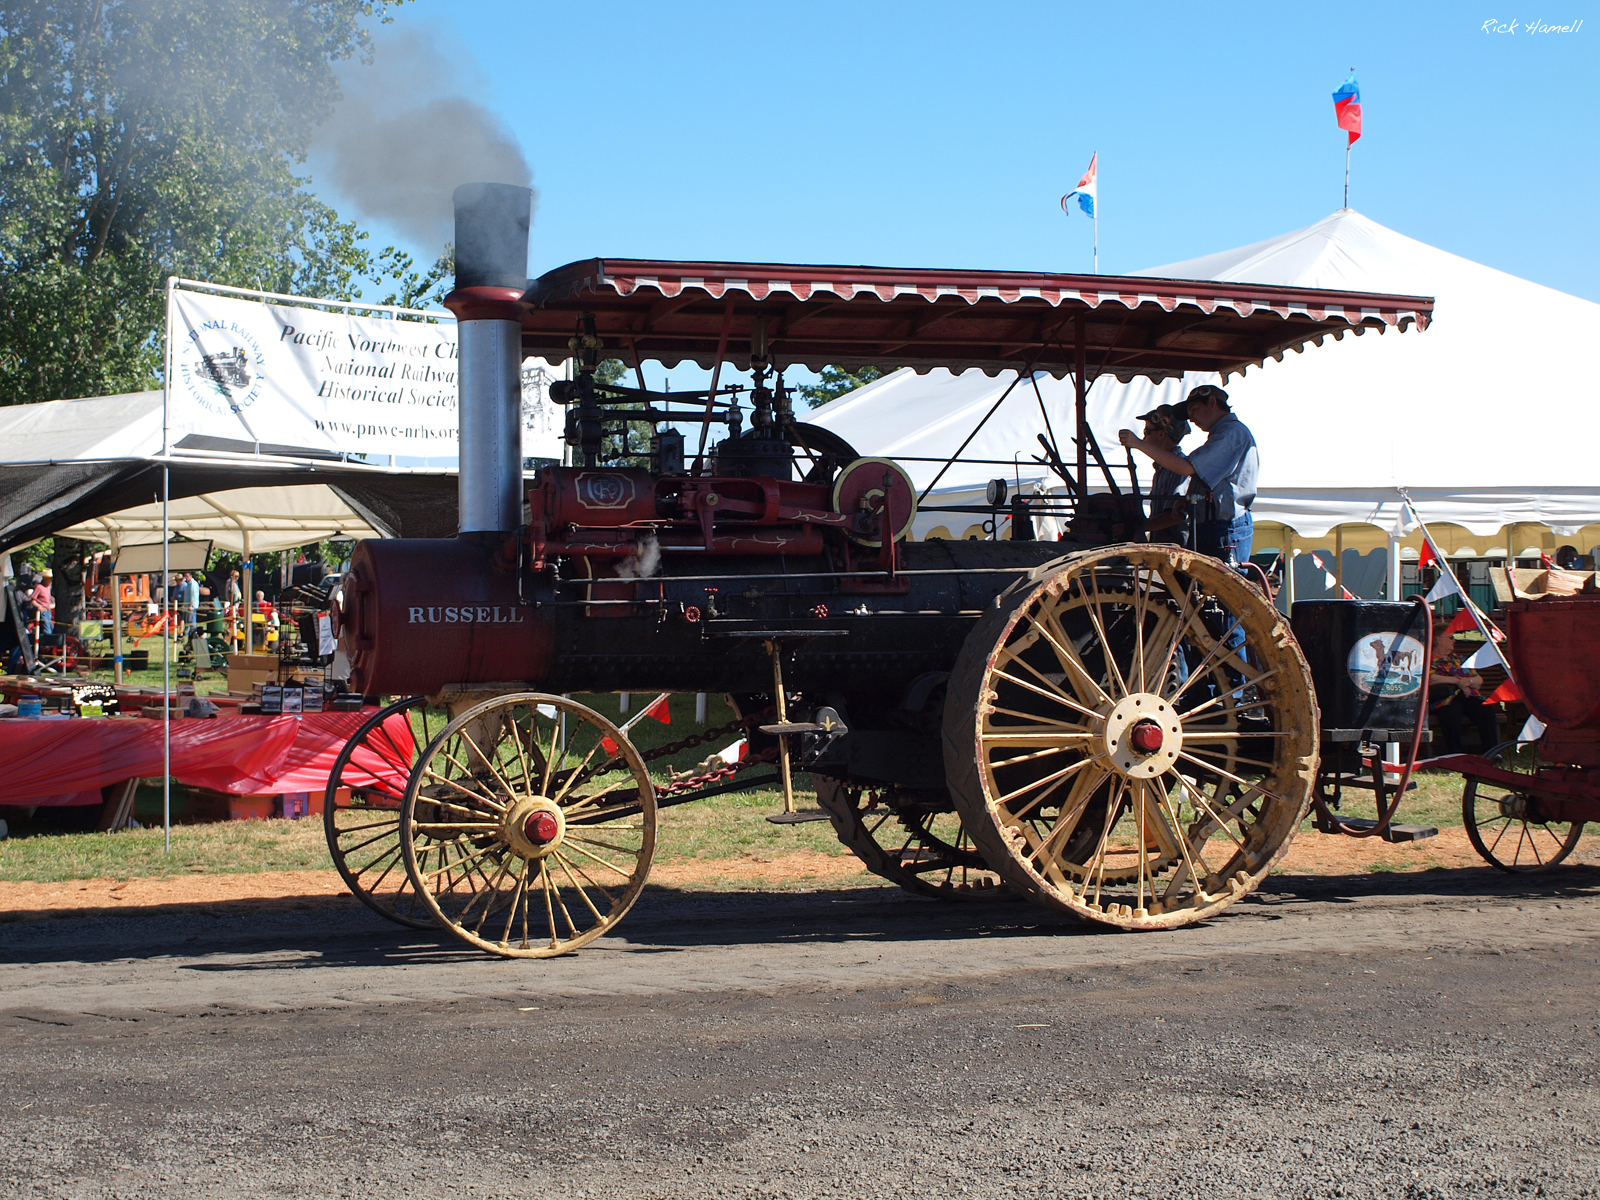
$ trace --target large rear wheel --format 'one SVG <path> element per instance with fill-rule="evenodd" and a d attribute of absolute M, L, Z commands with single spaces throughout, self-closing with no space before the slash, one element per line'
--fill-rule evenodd
<path fill-rule="evenodd" d="M 999 607 L 974 626 L 952 672 L 944 723 L 946 773 L 963 822 L 994 871 L 1029 899 L 1095 923 L 1130 929 L 1175 927 L 1215 914 L 1257 886 L 1290 842 L 1304 815 L 1317 766 L 1318 714 L 1309 671 L 1285 621 L 1261 592 L 1224 563 L 1174 547 L 1125 543 L 1080 554 L 1040 568 L 1001 597 Z"/>

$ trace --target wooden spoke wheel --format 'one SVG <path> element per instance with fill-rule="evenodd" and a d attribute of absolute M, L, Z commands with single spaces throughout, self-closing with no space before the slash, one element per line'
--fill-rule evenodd
<path fill-rule="evenodd" d="M 400 813 L 409 777 L 422 749 L 444 728 L 447 718 L 439 710 L 429 710 L 423 697 L 411 697 L 391 704 L 364 720 L 335 759 L 324 797 L 325 834 L 332 861 L 353 894 L 375 912 L 406 927 L 428 928 L 435 918 L 411 886 L 400 846 Z"/>
<path fill-rule="evenodd" d="M 820 808 L 826 811 L 838 837 L 872 872 L 913 893 L 943 899 L 1007 899 L 1015 897 L 983 859 L 946 798 L 888 788 L 872 789 L 822 776 L 813 776 Z"/>
<path fill-rule="evenodd" d="M 1284 620 L 1261 592 L 1222 562 L 1174 547 L 1122 543 L 1056 561 L 1013 586 L 971 631 L 951 675 L 944 722 L 946 774 L 963 824 L 995 871 L 1023 896 L 1090 921 L 1130 929 L 1176 927 L 1214 914 L 1256 887 L 1291 841 L 1304 815 L 1317 767 L 1318 712 L 1308 668 Z"/>
<path fill-rule="evenodd" d="M 561 696 L 525 692 L 491 699 L 457 715 L 426 748 L 410 775 L 401 811 L 401 845 L 410 882 L 436 920 L 469 944 L 504 957 L 547 957 L 574 951 L 617 925 L 643 889 L 656 845 L 656 796 L 641 756 L 621 730 L 595 711 Z"/>
<path fill-rule="evenodd" d="M 1564 860 L 1578 844 L 1583 830 L 1582 821 L 1545 821 L 1538 818 L 1537 799 L 1527 792 L 1469 779 L 1464 786 L 1462 805 L 1464 825 L 1471 844 L 1486 862 L 1508 873 L 1529 873 L 1549 869 Z M 1504 771 L 1529 774 L 1531 785 L 1538 766 L 1537 743 L 1520 749 L 1514 740 L 1493 747 L 1484 757 L 1492 765 Z"/>

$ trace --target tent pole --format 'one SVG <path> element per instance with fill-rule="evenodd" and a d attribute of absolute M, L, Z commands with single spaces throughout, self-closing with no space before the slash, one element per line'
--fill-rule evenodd
<path fill-rule="evenodd" d="M 171 699 L 170 695 L 171 641 L 169 625 L 170 595 L 170 527 L 169 514 L 170 492 L 170 397 L 172 377 L 172 343 L 171 332 L 176 280 L 169 276 L 167 290 L 165 343 L 166 369 L 163 383 L 162 476 L 162 618 L 160 626 L 162 641 L 163 681 L 162 704 L 163 746 L 163 810 L 164 852 L 171 853 Z"/>
<path fill-rule="evenodd" d="M 1391 532 L 1389 539 L 1388 586 L 1387 584 L 1388 600 L 1397 602 L 1402 599 L 1402 591 L 1400 575 L 1401 567 L 1400 553 L 1401 547 L 1401 539 L 1399 533 Z"/>
<path fill-rule="evenodd" d="M 1283 537 L 1283 551 L 1285 567 L 1283 593 L 1285 606 L 1284 615 L 1292 618 L 1292 611 L 1296 598 L 1295 575 L 1295 532 L 1285 525 Z"/>
<path fill-rule="evenodd" d="M 1088 495 L 1088 429 L 1086 399 L 1086 320 L 1083 312 L 1075 316 L 1075 403 L 1077 448 L 1078 496 L 1085 501 Z"/>
<path fill-rule="evenodd" d="M 242 601 L 239 607 L 243 633 L 245 654 L 253 654 L 253 616 L 254 610 L 253 565 L 249 534 L 241 525 L 243 556 L 241 575 L 243 583 Z"/>
<path fill-rule="evenodd" d="M 122 638 L 122 618 L 119 577 L 115 574 L 116 558 L 120 549 L 120 536 L 113 534 L 110 543 L 111 569 L 109 576 L 112 604 L 113 628 L 113 684 L 121 684 L 124 680 L 124 662 Z"/>
<path fill-rule="evenodd" d="M 1344 544 L 1343 527 L 1341 525 L 1335 528 L 1336 550 L 1336 563 L 1335 578 L 1337 586 L 1341 589 L 1341 596 L 1344 587 L 1343 582 L 1343 560 Z"/>

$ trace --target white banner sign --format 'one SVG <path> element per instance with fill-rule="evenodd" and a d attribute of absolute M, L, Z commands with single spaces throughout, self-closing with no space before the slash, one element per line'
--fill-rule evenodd
<path fill-rule="evenodd" d="M 292 305 L 270 304 L 175 289 L 169 327 L 172 344 L 171 416 L 174 448 L 241 449 L 283 454 L 311 451 L 382 461 L 389 458 L 457 459 L 457 330 L 454 320 L 416 321 L 361 317 Z M 560 458 L 561 410 L 549 402 L 546 383 L 561 376 L 540 359 L 524 363 L 524 456 Z"/>

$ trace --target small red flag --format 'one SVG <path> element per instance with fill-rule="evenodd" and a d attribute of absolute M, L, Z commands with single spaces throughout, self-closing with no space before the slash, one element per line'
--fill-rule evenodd
<path fill-rule="evenodd" d="M 671 725 L 671 716 L 669 704 L 669 697 L 664 695 L 656 703 L 646 710 L 647 715 L 667 725 Z"/>
<path fill-rule="evenodd" d="M 1469 609 L 1463 608 L 1456 615 L 1449 625 L 1446 632 L 1450 634 L 1475 631 L 1477 626 Z"/>
<path fill-rule="evenodd" d="M 1420 552 L 1417 564 L 1419 568 L 1428 566 L 1436 561 L 1436 556 L 1430 541 L 1425 536 L 1423 545 Z"/>
<path fill-rule="evenodd" d="M 1521 701 L 1523 697 L 1514 680 L 1509 678 L 1487 697 L 1488 702 L 1494 703 L 1501 702 L 1512 702 Z"/>
<path fill-rule="evenodd" d="M 603 736 L 601 742 L 602 746 L 608 755 L 615 756 L 619 753 L 619 748 L 618 744 L 608 736 Z"/>
<path fill-rule="evenodd" d="M 1556 562 L 1547 554 L 1541 552 L 1540 557 L 1541 565 L 1546 569 L 1554 570 L 1558 568 Z"/>

